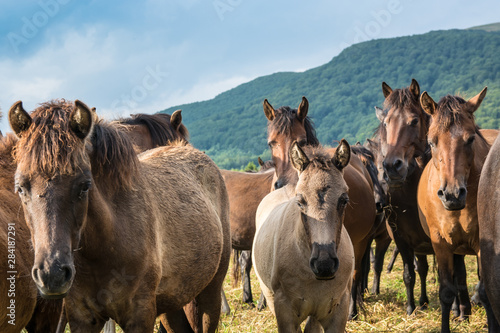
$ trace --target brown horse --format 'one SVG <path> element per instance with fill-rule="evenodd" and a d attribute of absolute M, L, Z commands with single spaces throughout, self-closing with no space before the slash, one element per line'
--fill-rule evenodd
<path fill-rule="evenodd" d="M 464 259 L 464 255 L 479 255 L 479 232 L 477 218 L 477 187 L 483 164 L 490 148 L 474 121 L 473 113 L 477 110 L 486 94 L 486 87 L 479 94 L 467 101 L 457 96 L 445 96 L 436 104 L 425 91 L 420 98 L 422 107 L 432 118 L 428 134 L 428 140 L 432 150 L 432 160 L 425 168 L 420 181 L 418 191 L 418 203 L 421 222 L 432 242 L 438 266 L 440 287 L 439 294 L 442 313 L 441 332 L 449 332 L 450 309 L 457 294 L 460 301 L 460 318 L 465 319 L 472 313 L 468 294 Z"/>
<path fill-rule="evenodd" d="M 343 222 L 347 220 L 346 208 L 349 202 L 348 187 L 341 171 L 349 164 L 350 150 L 346 141 L 342 140 L 333 157 L 325 150 L 318 147 L 305 146 L 303 151 L 296 142 L 291 147 L 289 153 L 293 167 L 300 174 L 296 186 L 288 185 L 271 193 L 263 199 L 259 207 L 256 218 L 257 230 L 253 246 L 255 271 L 270 308 L 277 320 L 278 332 L 300 332 L 300 324 L 309 317 L 305 332 L 309 332 L 312 325 L 320 326 L 318 331 L 331 332 L 343 332 L 349 315 L 349 304 L 354 262 L 354 253 L 352 244 Z"/>
<path fill-rule="evenodd" d="M 351 146 L 351 150 L 362 162 L 369 174 L 373 184 L 373 190 L 377 213 L 376 220 L 374 227 L 374 232 L 368 244 L 367 251 L 364 258 L 365 264 L 363 275 L 363 290 L 368 287 L 368 279 L 370 268 L 370 263 L 369 259 L 371 254 L 371 244 L 375 239 L 375 253 L 373 263 L 374 272 L 373 281 L 371 292 L 377 296 L 380 292 L 380 279 L 383 268 L 384 258 L 391 241 L 391 239 L 387 231 L 385 220 L 385 209 L 387 205 L 387 193 L 385 184 L 378 176 L 378 169 L 376 165 L 375 156 L 371 146 L 372 144 L 369 140 L 366 147 L 358 144 Z"/>
<path fill-rule="evenodd" d="M 236 284 L 239 280 L 239 267 L 242 266 L 243 284 L 243 302 L 253 305 L 253 300 L 250 283 L 251 257 L 251 253 L 252 245 L 255 233 L 255 216 L 257 208 L 262 199 L 271 191 L 271 186 L 274 174 L 274 169 L 272 168 L 265 171 L 254 173 L 249 173 L 225 170 L 220 170 L 225 182 L 229 198 L 230 212 L 231 239 L 232 243 L 234 264 L 233 267 L 233 283 Z M 240 251 L 244 251 L 241 256 L 238 255 Z"/>
<path fill-rule="evenodd" d="M 183 141 L 187 142 L 189 138 L 189 132 L 182 122 L 181 110 L 177 110 L 170 115 L 169 114 L 161 113 L 151 115 L 147 114 L 134 114 L 127 118 L 122 118 L 115 121 L 118 123 L 124 125 L 130 139 L 140 152 L 160 146 L 168 145 L 170 143 L 178 141 Z"/>
<path fill-rule="evenodd" d="M 42 296 L 50 298 L 65 298 L 66 313 L 72 332 L 99 332 L 108 318 L 113 318 L 126 331 L 151 332 L 156 316 L 165 313 L 163 324 L 170 331 L 190 331 L 216 332 L 220 313 L 221 288 L 228 266 L 230 254 L 230 243 L 227 193 L 221 176 L 215 164 L 204 154 L 185 144 L 155 148 L 144 153 L 138 158 L 129 139 L 116 126 L 102 121 L 94 122 L 92 113 L 87 106 L 78 100 L 73 103 L 60 100 L 43 104 L 30 114 L 23 110 L 21 101 L 14 104 L 9 113 L 10 126 L 20 138 L 16 147 L 16 189 L 21 198 L 26 220 L 31 233 L 35 255 L 32 276 Z M 193 300 L 192 316 L 186 316 L 182 307 Z"/>
<path fill-rule="evenodd" d="M 24 222 L 22 213 L 18 215 L 20 204 L 18 196 L 13 192 L 14 182 L 15 164 L 11 155 L 13 147 L 17 140 L 12 134 L 0 139 L 0 251 L 1 255 L 0 268 L 0 276 L 1 280 L 0 289 L 0 332 L 20 332 L 29 322 L 35 309 L 37 296 L 36 286 L 30 276 L 30 272 L 33 261 L 33 253 L 31 247 L 29 230 Z"/>
<path fill-rule="evenodd" d="M 0 137 L 0 226 L 0 252 L 2 259 L 0 266 L 0 293 L 5 296 L 0 299 L 0 332 L 19 332 L 25 325 L 27 332 L 55 332 L 57 327 L 62 308 L 62 300 L 44 300 L 37 296 L 36 286 L 30 275 L 34 257 L 28 228 L 25 223 L 23 213 L 20 209 L 21 203 L 18 196 L 14 192 L 14 178 L 16 167 L 12 154 L 13 149 L 18 140 L 13 134 L 8 134 L 4 137 Z M 15 301 L 14 306 L 10 304 L 11 300 Z M 11 264 L 15 267 L 8 268 Z M 11 270 L 16 272 L 11 274 Z M 15 278 L 11 278 L 14 273 Z"/>
<path fill-rule="evenodd" d="M 380 174 L 388 185 L 389 207 L 387 211 L 387 228 L 391 237 L 395 242 L 403 260 L 404 270 L 403 274 L 407 297 L 406 311 L 409 316 L 415 310 L 414 291 L 415 279 L 414 260 L 415 254 L 418 260 L 418 272 L 421 282 L 421 293 L 419 301 L 420 306 L 425 306 L 428 302 L 426 287 L 426 278 L 428 271 L 428 267 L 426 255 L 434 253 L 431 242 L 421 225 L 418 217 L 417 190 L 421 174 L 429 158 L 426 136 L 429 124 L 429 117 L 422 109 L 419 102 L 420 88 L 416 80 L 412 79 L 410 87 L 392 90 L 384 81 L 381 86 L 385 98 L 384 109 L 376 109 L 376 114 L 380 122 L 373 140 L 378 144 L 379 152 L 377 159 Z"/>
<path fill-rule="evenodd" d="M 374 231 L 373 227 L 376 219 L 376 211 L 373 193 L 373 186 L 369 175 L 359 158 L 353 155 L 348 166 L 344 169 L 344 177 L 349 189 L 350 202 L 346 210 L 345 226 L 353 243 L 355 256 L 355 267 L 353 281 L 351 309 L 351 317 L 354 318 L 357 314 L 357 303 L 361 298 L 362 274 L 362 261 L 370 239 Z M 277 179 L 273 187 L 277 189 L 287 184 L 296 184 L 298 177 L 290 162 L 289 151 L 292 143 L 296 141 L 301 146 L 308 145 L 317 146 L 319 142 L 311 122 L 307 116 L 309 104 L 304 96 L 298 109 L 292 109 L 286 106 L 275 110 L 266 99 L 264 103 L 264 112 L 268 120 L 268 142 L 271 149 Z"/>
<path fill-rule="evenodd" d="M 500 187 L 500 138 L 497 138 L 490 150 L 482 169 L 478 188 L 477 211 L 478 216 L 480 251 L 481 255 L 480 259 L 482 271 L 480 291 L 481 297 L 481 301 L 487 312 L 488 320 L 488 327 L 490 332 L 500 332 L 500 288 L 500 257 L 498 254 L 500 226 L 500 193 L 498 190 Z"/>

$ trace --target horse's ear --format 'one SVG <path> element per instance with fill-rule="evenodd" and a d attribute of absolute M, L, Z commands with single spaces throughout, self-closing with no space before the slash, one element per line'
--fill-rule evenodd
<path fill-rule="evenodd" d="M 28 113 L 24 109 L 22 105 L 22 101 L 17 101 L 19 102 L 14 103 L 10 109 L 8 117 L 9 117 L 9 122 L 12 129 L 17 136 L 20 137 L 24 131 L 28 129 L 32 123 L 32 119 Z"/>
<path fill-rule="evenodd" d="M 469 111 L 471 113 L 475 112 L 479 107 L 483 100 L 485 96 L 487 91 L 487 87 L 484 87 L 482 91 L 477 95 L 468 100 L 467 103 L 470 108 Z"/>
<path fill-rule="evenodd" d="M 264 162 L 259 156 L 258 158 L 258 163 L 262 168 L 264 166 Z"/>
<path fill-rule="evenodd" d="M 290 150 L 289 154 L 292 164 L 292 165 L 297 171 L 302 172 L 304 171 L 310 162 L 309 158 L 306 155 L 300 147 L 299 144 L 295 141 L 290 148 Z"/>
<path fill-rule="evenodd" d="M 306 118 L 308 111 L 309 105 L 308 101 L 304 95 L 300 104 L 297 111 L 297 117 L 302 121 Z"/>
<path fill-rule="evenodd" d="M 332 159 L 333 164 L 341 171 L 349 164 L 351 154 L 351 150 L 349 145 L 347 141 L 343 138 L 340 142 Z"/>
<path fill-rule="evenodd" d="M 181 111 L 180 109 L 173 112 L 170 119 L 171 125 L 177 130 L 178 130 L 182 122 L 182 118 Z"/>
<path fill-rule="evenodd" d="M 377 149 L 377 145 L 378 146 L 376 142 L 370 139 L 366 139 L 369 149 L 372 150 Z"/>
<path fill-rule="evenodd" d="M 274 120 L 275 116 L 275 111 L 274 109 L 268 101 L 266 98 L 263 103 L 263 106 L 264 112 L 268 120 L 270 121 Z"/>
<path fill-rule="evenodd" d="M 70 126 L 71 130 L 75 133 L 75 135 L 81 139 L 85 139 L 90 132 L 92 128 L 93 122 L 93 114 L 86 104 L 78 100 L 75 100 L 74 105 L 74 109 L 70 115 Z"/>
<path fill-rule="evenodd" d="M 437 107 L 437 105 L 434 101 L 428 94 L 425 90 L 421 95 L 420 99 L 420 103 L 424 111 L 428 114 L 432 116 L 434 114 Z"/>
<path fill-rule="evenodd" d="M 386 113 L 383 109 L 377 106 L 375 106 L 375 109 L 376 115 L 380 122 L 381 122 L 385 119 Z"/>
<path fill-rule="evenodd" d="M 417 97 L 417 99 L 420 95 L 420 88 L 418 82 L 413 78 L 412 77 L 412 81 L 409 88 L 413 95 Z"/>
<path fill-rule="evenodd" d="M 382 91 L 384 95 L 385 99 L 386 98 L 392 93 L 392 89 L 387 83 L 383 82 L 382 83 Z"/>

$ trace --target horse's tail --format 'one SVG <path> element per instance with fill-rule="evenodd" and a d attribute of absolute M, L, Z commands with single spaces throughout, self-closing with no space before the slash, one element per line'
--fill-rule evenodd
<path fill-rule="evenodd" d="M 234 249 L 233 250 L 233 268 L 232 272 L 233 278 L 233 287 L 237 287 L 239 283 L 240 279 L 240 263 L 239 259 L 242 251 Z"/>

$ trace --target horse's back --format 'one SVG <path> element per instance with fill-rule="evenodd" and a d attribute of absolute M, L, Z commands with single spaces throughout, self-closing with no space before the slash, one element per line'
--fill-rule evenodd
<path fill-rule="evenodd" d="M 478 200 L 477 204 L 480 242 L 482 267 L 485 287 L 488 297 L 496 316 L 497 320 L 500 320 L 500 290 L 498 287 L 500 283 L 500 189 L 500 139 L 497 138 L 491 149 L 483 167 L 480 179 L 478 191 Z"/>
<path fill-rule="evenodd" d="M 496 129 L 480 129 L 480 132 L 483 136 L 489 145 L 493 145 L 500 131 Z"/>
<path fill-rule="evenodd" d="M 220 169 L 221 173 L 224 179 L 229 198 L 230 210 L 231 235 L 233 248 L 244 250 L 250 250 L 255 232 L 255 217 L 257 208 L 262 199 L 270 192 L 274 171 L 270 170 L 262 173 L 249 173 L 225 170 Z"/>
<path fill-rule="evenodd" d="M 229 208 L 227 193 L 223 180 L 218 168 L 208 156 L 188 145 L 181 145 L 155 148 L 140 155 L 141 170 L 150 187 L 149 192 L 156 206 L 156 216 L 159 241 L 159 256 L 167 259 L 162 261 L 161 273 L 162 277 L 158 294 L 162 294 L 165 300 L 178 302 L 175 306 L 186 304 L 200 291 L 206 287 L 220 270 L 227 270 L 230 253 Z"/>

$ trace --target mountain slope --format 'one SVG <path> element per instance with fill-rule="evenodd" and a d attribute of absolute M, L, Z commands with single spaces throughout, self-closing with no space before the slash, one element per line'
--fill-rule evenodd
<path fill-rule="evenodd" d="M 500 124 L 500 33 L 477 30 L 450 30 L 446 31 L 436 31 L 421 35 L 369 41 L 354 45 L 346 49 L 328 63 L 301 73 L 278 73 L 258 78 L 221 94 L 212 100 L 172 107 L 163 111 L 169 113 L 178 108 L 183 109 L 183 119 L 191 134 L 191 141 L 198 148 L 204 150 L 223 168 L 240 167 L 258 155 L 267 152 L 266 137 L 266 119 L 262 110 L 262 102 L 266 97 L 275 108 L 285 104 L 297 108 L 302 96 L 306 96 L 310 103 L 309 114 L 316 126 L 318 137 L 322 143 L 331 144 L 333 140 L 345 138 L 350 142 L 362 141 L 371 136 L 378 123 L 373 109 L 375 105 L 381 106 L 383 99 L 381 84 L 383 80 L 394 88 L 408 86 L 414 77 L 419 83 L 422 91 L 427 90 L 436 101 L 446 94 L 460 93 L 466 97 L 471 97 L 480 91 L 484 86 L 488 86 L 488 93 L 480 109 L 476 114 L 477 121 L 483 128 L 498 128 Z"/>

